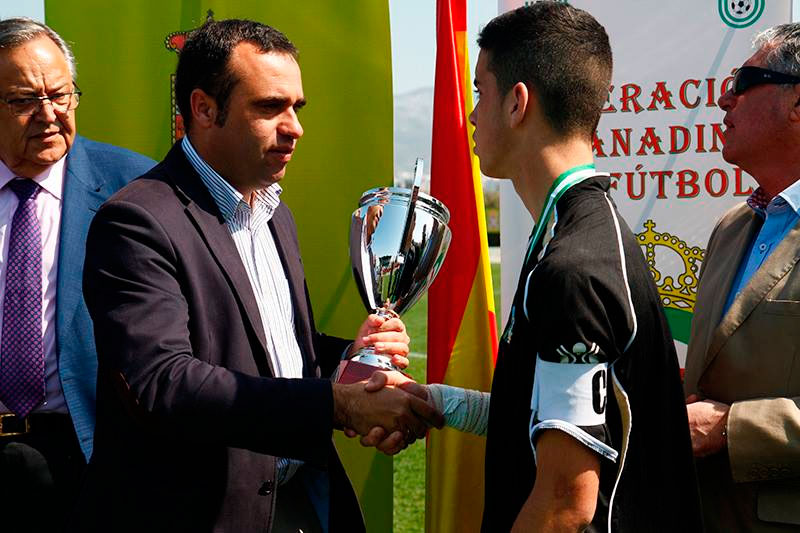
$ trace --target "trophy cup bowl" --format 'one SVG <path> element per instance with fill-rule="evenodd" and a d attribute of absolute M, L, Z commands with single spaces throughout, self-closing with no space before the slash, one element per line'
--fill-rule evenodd
<path fill-rule="evenodd" d="M 418 187 L 412 189 L 384 187 L 367 190 L 362 196 L 351 220 L 350 245 L 350 258 L 358 290 L 368 311 L 386 317 L 399 316 L 417 302 L 434 280 L 443 262 L 450 243 L 451 233 L 447 224 L 450 217 L 447 207 L 432 196 L 419 192 Z M 396 370 L 389 357 L 377 355 L 371 347 L 364 347 L 351 360 L 390 370 Z"/>

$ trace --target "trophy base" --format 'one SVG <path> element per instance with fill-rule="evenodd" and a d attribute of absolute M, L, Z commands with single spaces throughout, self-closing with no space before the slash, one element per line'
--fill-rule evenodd
<path fill-rule="evenodd" d="M 377 367 L 348 359 L 340 362 L 339 366 L 334 374 L 333 378 L 336 383 L 346 384 L 350 384 L 369 380 L 373 373 L 382 369 Z"/>
<path fill-rule="evenodd" d="M 351 358 L 352 361 L 355 361 L 385 370 L 392 371 L 399 371 L 400 369 L 391 363 L 391 358 L 384 356 L 375 354 L 371 348 L 364 348 Z"/>

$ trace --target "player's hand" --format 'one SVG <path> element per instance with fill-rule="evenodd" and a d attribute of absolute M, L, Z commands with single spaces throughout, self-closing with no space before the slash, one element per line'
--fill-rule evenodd
<path fill-rule="evenodd" d="M 424 400 L 397 387 L 387 386 L 375 392 L 365 391 L 365 382 L 344 385 L 339 383 L 333 383 L 334 409 L 334 422 L 338 427 L 351 429 L 360 435 L 365 436 L 375 427 L 381 427 L 389 433 L 399 431 L 403 434 L 405 442 L 413 442 L 414 439 L 423 437 L 430 426 L 441 427 L 444 421 L 442 415 Z"/>
<path fill-rule="evenodd" d="M 363 446 L 374 447 L 388 455 L 394 455 L 422 436 L 410 432 L 394 431 L 390 432 L 379 425 L 370 429 L 367 434 L 362 436 L 360 441 Z M 387 387 L 398 388 L 423 400 L 430 404 L 426 386 L 417 383 L 399 372 L 376 371 L 364 386 L 365 391 L 375 393 Z M 431 425 L 440 428 L 443 423 L 443 415 L 434 409 L 436 417 Z M 354 437 L 358 434 L 354 429 L 345 428 L 345 434 L 350 437 Z"/>

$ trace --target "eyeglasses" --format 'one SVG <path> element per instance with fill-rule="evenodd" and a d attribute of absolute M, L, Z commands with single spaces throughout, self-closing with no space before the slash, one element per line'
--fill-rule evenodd
<path fill-rule="evenodd" d="M 44 96 L 8 99 L 0 98 L 9 108 L 12 113 L 17 116 L 28 116 L 38 113 L 45 101 L 50 103 L 55 111 L 63 113 L 78 107 L 82 93 L 75 83 L 73 92 L 58 93 Z"/>
<path fill-rule="evenodd" d="M 737 70 L 734 76 L 732 86 L 732 92 L 737 95 L 741 95 L 750 88 L 762 84 L 795 84 L 800 83 L 800 77 L 790 75 L 758 67 L 750 66 L 743 66 Z"/>

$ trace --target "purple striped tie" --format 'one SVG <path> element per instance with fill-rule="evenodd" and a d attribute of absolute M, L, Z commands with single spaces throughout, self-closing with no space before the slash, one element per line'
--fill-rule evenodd
<path fill-rule="evenodd" d="M 42 249 L 40 224 L 36 215 L 35 199 L 40 189 L 39 185 L 31 179 L 14 179 L 8 184 L 20 200 L 11 222 L 2 322 L 2 337 L 0 341 L 0 399 L 6 407 L 19 416 L 24 417 L 43 401 L 45 395 L 43 338 L 42 333 Z"/>

